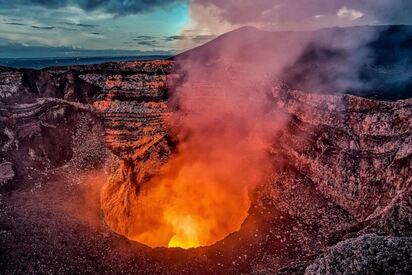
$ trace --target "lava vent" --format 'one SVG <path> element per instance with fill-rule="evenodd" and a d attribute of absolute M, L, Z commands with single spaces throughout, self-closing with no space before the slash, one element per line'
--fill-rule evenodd
<path fill-rule="evenodd" d="M 179 247 L 187 249 L 202 246 L 209 246 L 220 240 L 224 239 L 227 235 L 238 230 L 247 216 L 250 205 L 247 187 L 240 189 L 233 184 L 222 182 L 227 180 L 218 173 L 208 173 L 208 167 L 201 162 L 183 162 L 175 158 L 162 169 L 162 175 L 153 178 L 141 186 L 140 190 L 134 190 L 132 194 L 128 193 L 132 185 L 123 185 L 118 189 L 110 183 L 102 191 L 103 204 L 111 208 L 110 213 L 117 214 L 124 211 L 126 206 L 128 210 L 128 218 L 123 221 L 106 216 L 106 221 L 114 230 L 130 239 L 152 247 Z M 118 203 L 117 196 L 124 196 L 126 191 L 129 195 L 125 196 L 124 204 Z"/>
<path fill-rule="evenodd" d="M 211 245 L 238 230 L 246 219 L 251 202 L 249 196 L 262 181 L 271 169 L 271 161 L 268 154 L 277 131 L 282 128 L 285 119 L 267 99 L 269 92 L 263 84 L 268 80 L 246 75 L 240 65 L 232 65 L 230 71 L 235 75 L 227 75 L 226 63 L 198 67 L 190 62 L 180 65 L 187 69 L 179 72 L 178 77 L 169 83 L 169 97 L 167 106 L 146 110 L 160 105 L 148 104 L 139 114 L 143 122 L 139 121 L 141 137 L 137 138 L 139 149 L 132 152 L 145 151 L 131 161 L 125 161 L 103 190 L 102 199 L 102 206 L 107 224 L 115 231 L 131 239 L 152 247 L 175 247 L 188 248 Z M 184 85 L 173 85 L 184 80 Z M 240 75 L 240 79 L 233 76 Z"/>

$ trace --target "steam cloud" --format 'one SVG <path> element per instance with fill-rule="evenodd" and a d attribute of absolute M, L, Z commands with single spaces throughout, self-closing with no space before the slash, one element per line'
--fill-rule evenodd
<path fill-rule="evenodd" d="M 233 52 L 243 51 L 237 59 L 258 59 L 264 55 L 258 67 L 270 68 L 268 72 L 273 73 L 291 87 L 310 92 L 327 93 L 350 93 L 358 95 L 375 96 L 385 99 L 403 99 L 412 85 L 408 71 L 412 63 L 409 52 L 411 28 L 407 26 L 390 26 L 378 24 L 408 23 L 409 16 L 404 12 L 411 8 L 411 4 L 401 1 L 392 1 L 380 0 L 373 3 L 362 1 L 325 1 L 321 0 L 307 1 L 296 0 L 290 1 L 270 1 L 266 0 L 250 1 L 230 1 L 208 0 L 204 1 L 192 0 L 191 8 L 194 25 L 201 29 L 206 29 L 213 32 L 226 31 L 245 24 L 249 24 L 267 30 L 296 30 L 294 34 L 288 31 L 268 32 L 245 32 L 235 44 L 226 39 L 227 47 L 232 47 Z M 227 58 L 227 54 L 211 53 L 207 55 L 216 59 Z M 255 70 L 255 63 L 249 67 Z M 313 30 L 305 33 L 300 30 Z M 343 26 L 352 28 L 339 29 Z M 318 31 L 322 27 L 329 28 Z M 276 70 L 270 70 L 275 66 Z"/>
<path fill-rule="evenodd" d="M 284 79 L 292 84 L 297 83 L 309 91 L 335 93 L 351 91 L 363 91 L 373 89 L 376 80 L 365 78 L 364 67 L 375 66 L 375 50 L 372 46 L 379 38 L 381 34 L 388 31 L 388 27 L 356 27 L 348 29 L 330 29 L 305 33 L 299 32 L 283 32 L 273 33 L 245 27 L 221 37 L 207 45 L 179 56 L 177 73 L 184 76 L 183 81 L 173 90 L 170 104 L 176 111 L 172 121 L 173 128 L 181 129 L 178 135 L 178 155 L 191 163 L 201 162 L 206 171 L 217 173 L 217 177 L 223 177 L 228 184 L 238 184 L 253 187 L 260 182 L 270 166 L 267 156 L 267 149 L 274 144 L 277 130 L 282 127 L 287 119 L 273 109 L 271 99 L 268 93 L 276 78 Z M 346 16 L 352 12 L 358 12 L 347 20 L 354 20 L 366 14 L 365 19 L 389 18 L 396 14 L 403 14 L 399 7 L 403 2 L 378 1 L 376 6 L 356 1 L 311 1 L 311 6 L 305 1 L 288 1 L 286 5 L 281 1 L 221 1 L 215 0 L 203 1 L 193 0 L 192 11 L 199 7 L 210 8 L 223 20 L 231 24 L 262 22 L 271 19 L 267 10 L 278 10 L 282 14 L 278 19 L 307 19 L 319 14 L 333 14 L 337 16 Z M 211 27 L 210 22 L 201 17 L 197 21 L 206 28 Z M 388 7 L 398 7 L 388 12 L 383 11 Z"/>
<path fill-rule="evenodd" d="M 257 30 L 253 28 L 243 28 L 237 32 L 230 34 L 222 40 L 218 39 L 213 46 L 204 50 L 200 49 L 192 54 L 178 58 L 176 72 L 183 77 L 178 84 L 174 82 L 169 103 L 174 112 L 171 122 L 171 129 L 177 129 L 178 148 L 177 155 L 186 161 L 180 165 L 199 163 L 204 167 L 204 173 L 212 173 L 224 183 L 240 189 L 244 187 L 252 189 L 261 181 L 270 168 L 270 163 L 267 153 L 273 141 L 278 129 L 282 127 L 286 119 L 274 109 L 269 93 L 273 80 L 272 76 L 280 71 L 295 53 L 293 49 L 289 47 L 290 55 L 277 56 L 277 62 L 273 63 L 264 61 L 268 58 L 273 58 L 273 44 L 254 44 L 244 47 L 243 36 L 236 35 L 240 33 L 255 36 Z M 256 39 L 263 38 L 258 30 Z M 249 52 L 253 52 L 253 61 L 250 58 Z M 279 52 L 286 49 L 281 48 L 285 45 L 280 45 Z"/>

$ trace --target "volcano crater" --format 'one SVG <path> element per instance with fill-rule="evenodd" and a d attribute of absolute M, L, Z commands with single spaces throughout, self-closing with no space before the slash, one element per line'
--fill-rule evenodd
<path fill-rule="evenodd" d="M 376 259 L 376 250 L 399 256 L 396 270 L 407 270 L 411 251 L 411 214 L 412 100 L 382 101 L 348 95 L 322 95 L 295 90 L 275 81 L 267 88 L 268 102 L 285 118 L 270 139 L 270 146 L 264 146 L 265 163 L 254 157 L 249 163 L 267 166 L 255 185 L 239 190 L 238 181 L 225 182 L 226 193 L 236 198 L 232 201 L 223 196 L 216 201 L 217 210 L 235 209 L 235 226 L 202 242 L 189 231 L 179 234 L 179 223 L 192 229 L 195 218 L 177 218 L 176 227 L 171 229 L 152 243 L 142 237 L 134 238 L 141 222 L 149 220 L 150 227 L 166 216 L 163 211 L 157 212 L 158 204 L 166 200 L 165 205 L 180 206 L 169 187 L 180 176 L 171 172 L 188 169 L 188 175 L 197 175 L 205 170 L 201 161 L 188 154 L 182 167 L 178 153 L 183 145 L 174 141 L 176 137 L 167 127 L 167 120 L 173 115 L 167 105 L 169 94 L 168 78 L 180 78 L 173 73 L 173 61 L 118 63 L 71 67 L 69 78 L 66 70 L 59 68 L 46 69 L 37 74 L 14 70 L 0 70 L 0 77 L 13 77 L 16 91 L 0 111 L 2 117 L 12 117 L 1 124 L 4 141 L 11 141 L 4 157 L 12 166 L 16 175 L 4 181 L 5 186 L 13 186 L 0 199 L 6 207 L 2 211 L 2 247 L 6 252 L 1 263 L 10 274 L 24 266 L 27 270 L 44 271 L 45 263 L 59 263 L 51 267 L 69 274 L 91 269 L 99 273 L 121 270 L 128 272 L 210 273 L 304 273 L 315 274 L 330 267 L 336 267 L 339 258 L 352 259 L 351 251 L 361 250 L 364 261 Z M 74 162 L 91 159 L 103 166 L 107 164 L 108 178 L 100 194 L 103 172 L 99 173 L 99 180 L 83 179 L 80 184 L 72 184 L 69 179 L 91 170 L 68 165 L 70 156 Z M 47 86 L 48 99 L 40 99 L 24 79 L 31 77 L 30 83 L 40 83 L 49 78 L 68 85 Z M 206 187 L 189 190 L 183 180 L 182 189 L 194 193 L 192 205 L 207 197 Z M 61 123 L 67 123 L 66 138 L 53 134 Z M 224 169 L 207 180 L 227 180 Z M 22 251 L 39 261 L 39 265 L 27 260 L 21 263 Z M 34 151 L 33 144 L 42 144 L 42 140 L 53 140 L 48 146 Z M 88 184 L 99 187 L 99 191 L 91 194 L 82 188 Z M 149 204 L 151 194 L 161 194 L 153 205 Z M 135 214 L 142 204 L 153 209 Z M 380 263 L 383 270 L 394 263 L 384 260 Z M 256 180 L 251 172 L 246 174 L 245 182 Z M 64 154 L 52 155 L 60 147 L 65 148 Z M 111 232 L 111 230 L 138 242 L 132 242 Z M 51 160 L 60 158 L 57 166 L 50 166 Z M 233 145 L 222 143 L 233 151 L 239 149 Z M 200 208 L 196 211 L 203 214 L 212 210 Z M 101 208 L 105 223 L 97 216 Z M 231 219 L 223 216 L 219 225 Z M 174 246 L 186 248 L 199 247 L 188 250 L 173 248 Z M 158 248 L 152 249 L 139 243 L 145 243 Z M 166 181 L 163 185 L 158 182 L 159 176 Z M 212 190 L 212 194 L 222 195 L 221 191 Z M 67 247 L 63 256 L 59 247 Z M 189 177 L 189 183 L 196 181 L 196 177 Z M 91 205 L 84 202 L 89 200 L 97 203 Z M 71 131 L 81 133 L 70 136 Z M 147 194 L 147 201 L 140 199 Z M 209 226 L 208 234 L 214 230 Z M 163 187 L 153 190 L 156 185 Z M 81 194 L 88 198 L 83 201 Z"/>

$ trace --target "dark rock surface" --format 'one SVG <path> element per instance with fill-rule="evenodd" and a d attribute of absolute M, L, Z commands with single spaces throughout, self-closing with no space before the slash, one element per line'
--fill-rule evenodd
<path fill-rule="evenodd" d="M 15 174 L 13 170 L 13 166 L 12 163 L 5 161 L 0 164 L 0 184 L 1 186 L 6 184 L 7 182 L 12 180 L 14 178 Z"/>
<path fill-rule="evenodd" d="M 389 237 L 379 236 L 371 234 L 367 234 L 357 238 L 344 241 L 330 248 L 305 269 L 305 274 L 408 274 L 412 269 L 412 264 L 410 259 L 412 258 L 412 242 L 411 238 L 397 237 Z"/>

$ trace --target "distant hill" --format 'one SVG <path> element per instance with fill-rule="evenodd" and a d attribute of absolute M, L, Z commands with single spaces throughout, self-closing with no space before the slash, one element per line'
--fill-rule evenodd
<path fill-rule="evenodd" d="M 166 55 L 146 55 L 144 56 L 107 56 L 77 57 L 63 58 L 59 57 L 55 58 L 0 58 L 0 66 L 21 69 L 19 68 L 42 69 L 47 67 L 64 66 L 87 65 L 93 64 L 97 64 L 109 62 L 130 61 L 144 61 L 160 59 L 166 59 L 170 57 Z"/>
<path fill-rule="evenodd" d="M 174 60 L 189 60 L 203 64 L 208 64 L 222 60 L 241 63 L 255 70 L 256 63 L 261 68 L 267 68 L 276 72 L 276 76 L 290 87 L 306 91 L 321 93 L 346 93 L 387 100 L 394 100 L 412 97 L 412 26 L 396 25 L 392 26 L 365 26 L 342 28 L 329 28 L 316 31 L 296 32 L 291 31 L 275 32 L 264 31 L 251 27 L 245 27 L 226 33 L 203 45 L 174 56 Z"/>

